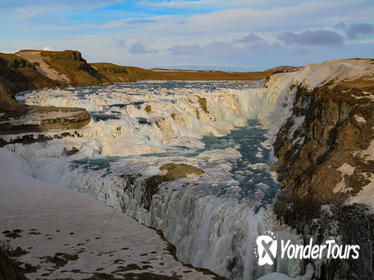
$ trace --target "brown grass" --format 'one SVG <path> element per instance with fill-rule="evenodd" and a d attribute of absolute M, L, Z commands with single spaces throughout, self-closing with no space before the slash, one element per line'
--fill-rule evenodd
<path fill-rule="evenodd" d="M 59 52 L 53 51 L 42 51 L 40 52 L 45 61 L 50 67 L 54 69 L 58 72 L 67 76 L 70 81 L 70 86 L 87 86 L 100 85 L 105 84 L 105 81 L 96 70 L 83 59 L 80 52 L 76 51 L 68 50 Z"/>
<path fill-rule="evenodd" d="M 98 71 L 98 73 L 110 81 L 113 82 L 145 80 L 198 80 L 200 81 L 205 80 L 209 81 L 218 80 L 261 80 L 266 78 L 271 72 L 233 72 L 211 71 L 200 71 L 178 70 L 150 70 L 129 66 L 121 66 L 109 63 L 91 63 L 90 65 Z"/>

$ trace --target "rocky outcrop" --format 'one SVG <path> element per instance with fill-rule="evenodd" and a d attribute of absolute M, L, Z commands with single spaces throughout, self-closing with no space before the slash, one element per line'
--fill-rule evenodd
<path fill-rule="evenodd" d="M 33 52 L 18 52 L 19 55 L 13 54 L 0 54 L 0 135 L 13 134 L 29 132 L 39 132 L 54 129 L 76 129 L 85 126 L 90 120 L 90 115 L 86 110 L 78 108 L 61 108 L 51 107 L 29 106 L 15 101 L 14 95 L 21 91 L 55 87 L 68 85 L 67 81 L 58 79 L 54 80 L 45 71 L 46 68 L 41 69 L 41 61 L 32 60 L 31 62 L 22 57 L 40 58 L 42 54 Z"/>
<path fill-rule="evenodd" d="M 60 84 L 52 80 L 37 71 L 37 65 L 17 56 L 13 54 L 0 54 L 0 113 L 13 111 L 22 114 L 25 106 L 16 102 L 14 96 L 17 92 L 42 88 L 50 88 L 58 86 Z"/>
<path fill-rule="evenodd" d="M 184 178 L 191 176 L 197 176 L 205 173 L 203 170 L 194 166 L 182 163 L 180 164 L 171 163 L 167 163 L 159 168 L 161 172 L 162 171 L 166 173 L 162 175 L 154 175 L 146 179 L 144 185 L 145 185 L 145 189 L 144 193 L 142 197 L 142 204 L 145 209 L 149 211 L 152 201 L 153 195 L 157 193 L 161 184 L 168 181 Z"/>
<path fill-rule="evenodd" d="M 68 86 L 78 87 L 87 86 L 103 85 L 108 84 L 103 78 L 82 56 L 80 52 L 71 50 L 66 50 L 64 51 L 41 51 L 40 53 L 43 59 L 48 65 L 51 69 L 53 69 L 68 79 Z"/>
<path fill-rule="evenodd" d="M 44 60 L 41 54 L 41 52 L 37 51 L 20 51 L 16 53 L 16 55 L 34 64 L 37 70 L 42 74 L 52 80 L 58 81 L 62 83 L 66 83 L 68 84 L 70 82 L 66 75 L 58 73 L 56 70 L 48 66 L 48 65 Z"/>
<path fill-rule="evenodd" d="M 359 151 L 367 150 L 374 139 L 374 117 L 372 113 L 374 109 L 374 81 L 365 85 L 365 77 L 349 82 L 342 82 L 333 86 L 332 81 L 322 86 L 311 90 L 301 84 L 298 86 L 291 116 L 279 131 L 274 146 L 278 162 L 275 168 L 278 173 L 278 179 L 282 187 L 283 192 L 280 196 L 280 200 L 284 199 L 292 201 L 294 206 L 305 212 L 310 212 L 306 204 L 311 204 L 318 209 L 320 205 L 338 202 L 342 203 L 359 192 L 365 186 L 370 182 L 369 174 L 374 174 L 374 162 L 366 159 Z M 287 209 L 277 209 L 286 218 Z M 295 204 L 300 203 L 300 208 Z"/>
<path fill-rule="evenodd" d="M 181 163 L 183 164 L 168 163 L 160 167 L 161 172 L 162 171 L 166 171 L 166 172 L 165 176 L 167 180 L 171 180 L 188 177 L 188 176 L 199 175 L 203 174 L 204 172 L 203 170 L 194 166 L 186 164 Z"/>
<path fill-rule="evenodd" d="M 303 67 L 293 66 L 288 66 L 282 65 L 284 66 L 279 66 L 265 70 L 273 74 L 279 73 L 294 72 L 299 70 Z"/>
<path fill-rule="evenodd" d="M 318 79 L 312 75 L 308 79 L 300 79 L 301 73 L 295 75 L 296 94 L 293 105 L 292 114 L 278 132 L 274 147 L 278 161 L 275 167 L 282 190 L 275 205 L 275 211 L 280 218 L 303 234 L 305 238 L 313 236 L 319 242 L 324 242 L 329 236 L 348 244 L 361 244 L 360 260 L 328 261 L 317 267 L 318 279 L 340 279 L 344 275 L 345 279 L 372 279 L 372 273 L 374 257 L 374 241 L 372 205 L 352 204 L 353 201 L 359 202 L 364 190 L 371 187 L 374 176 L 374 160 L 371 156 L 373 152 L 374 130 L 374 73 L 373 60 L 349 60 L 343 61 L 327 62 L 319 66 L 314 64 L 313 71 L 319 73 Z M 327 65 L 337 73 L 326 71 Z M 326 213 L 327 204 L 330 210 Z"/>
<path fill-rule="evenodd" d="M 89 114 L 86 110 L 79 108 L 68 108 L 50 107 L 28 106 L 24 109 L 24 113 L 15 115 L 10 113 L 0 116 L 0 135 L 9 134 L 14 134 L 32 132 L 40 132 L 53 129 L 78 129 L 83 127 L 89 123 L 91 118 Z"/>
<path fill-rule="evenodd" d="M 27 280 L 27 279 L 24 274 L 24 269 L 20 268 L 20 263 L 17 262 L 11 258 L 11 254 L 12 252 L 8 250 L 5 250 L 3 246 L 0 249 L 0 280 Z"/>

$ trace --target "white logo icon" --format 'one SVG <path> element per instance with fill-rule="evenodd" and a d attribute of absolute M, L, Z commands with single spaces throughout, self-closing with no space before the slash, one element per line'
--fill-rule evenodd
<path fill-rule="evenodd" d="M 258 256 L 258 266 L 262 266 L 266 264 L 271 265 L 273 265 L 277 252 L 277 240 L 275 240 L 273 233 L 269 232 L 269 235 L 261 235 L 257 237 L 256 241 Z"/>
<path fill-rule="evenodd" d="M 313 242 L 313 238 L 310 238 L 309 243 L 305 244 L 292 244 L 290 240 L 283 240 L 277 241 L 273 232 L 267 231 L 265 235 L 261 235 L 256 238 L 256 243 L 257 247 L 254 251 L 258 258 L 258 266 L 269 265 L 273 265 L 277 257 L 278 245 L 279 242 L 279 251 L 278 258 L 283 259 L 322 259 L 323 255 L 328 259 L 358 259 L 359 255 L 360 245 L 347 245 L 339 244 L 333 239 L 326 240 L 323 244 L 316 244 Z"/>

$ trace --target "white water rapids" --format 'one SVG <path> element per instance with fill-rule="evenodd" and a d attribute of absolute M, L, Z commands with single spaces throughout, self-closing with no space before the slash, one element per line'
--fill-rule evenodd
<path fill-rule="evenodd" d="M 67 107 L 83 107 L 89 111 L 93 119 L 87 127 L 78 130 L 77 137 L 66 137 L 42 143 L 8 145 L 29 162 L 36 177 L 47 182 L 56 183 L 91 195 L 135 218 L 146 225 L 162 230 L 167 240 L 176 246 L 178 259 L 195 266 L 207 268 L 230 279 L 255 279 L 269 272 L 277 271 L 293 277 L 304 273 L 300 260 L 277 260 L 273 266 L 258 267 L 255 251 L 255 239 L 259 235 L 271 230 L 278 239 L 292 239 L 294 243 L 300 243 L 301 239 L 285 225 L 279 224 L 271 210 L 277 190 L 276 176 L 271 172 L 272 156 L 272 142 L 278 129 L 291 114 L 293 91 L 289 91 L 290 79 L 279 80 L 275 83 L 271 79 L 266 89 L 261 82 L 238 83 L 218 82 L 141 82 L 133 84 L 120 84 L 108 87 L 37 91 L 21 93 L 17 98 L 28 104 Z M 168 162 L 191 164 L 202 169 L 205 174 L 163 183 L 147 206 L 145 200 L 148 191 L 144 180 L 155 174 L 160 174 L 159 167 Z"/>

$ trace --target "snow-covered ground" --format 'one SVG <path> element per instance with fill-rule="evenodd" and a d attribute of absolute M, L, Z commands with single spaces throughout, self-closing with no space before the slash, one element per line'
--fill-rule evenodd
<path fill-rule="evenodd" d="M 168 250 L 168 244 L 153 230 L 141 225 L 116 209 L 109 207 L 87 195 L 75 192 L 63 187 L 43 182 L 33 177 L 27 163 L 16 154 L 6 149 L 0 148 L 0 226 L 2 243 L 8 240 L 12 248 L 20 247 L 27 252 L 18 261 L 38 267 L 37 271 L 26 275 L 30 279 L 80 279 L 87 278 L 94 273 L 110 273 L 114 276 L 125 275 L 129 273 L 163 275 L 169 276 L 178 275 L 183 279 L 213 279 L 213 275 L 208 275 L 186 266 L 175 260 Z M 13 237 L 5 237 L 11 233 L 17 230 L 21 231 Z"/>

